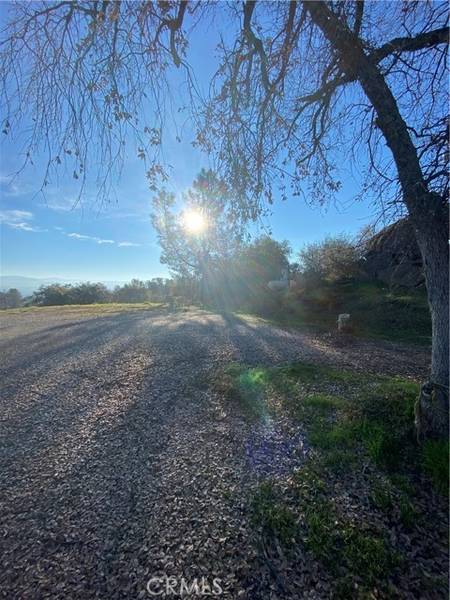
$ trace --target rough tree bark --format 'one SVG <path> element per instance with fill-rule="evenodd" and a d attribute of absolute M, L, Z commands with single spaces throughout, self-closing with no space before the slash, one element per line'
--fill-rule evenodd
<path fill-rule="evenodd" d="M 377 116 L 377 123 L 392 153 L 397 169 L 404 202 L 408 211 L 422 255 L 432 322 L 432 360 L 430 381 L 423 386 L 416 410 L 416 421 L 419 438 L 448 436 L 448 415 L 449 407 L 448 388 L 449 366 L 449 298 L 448 249 L 448 213 L 446 200 L 429 190 L 423 174 L 417 152 L 390 88 L 377 63 L 366 53 L 360 38 L 330 10 L 324 1 L 304 2 L 313 21 L 322 31 L 340 57 L 342 68 L 346 75 L 359 81 Z"/>

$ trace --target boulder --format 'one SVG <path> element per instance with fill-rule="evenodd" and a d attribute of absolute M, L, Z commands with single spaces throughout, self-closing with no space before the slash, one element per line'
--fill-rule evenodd
<path fill-rule="evenodd" d="M 366 245 L 364 261 L 364 270 L 370 278 L 378 279 L 389 285 L 399 285 L 409 287 L 418 287 L 424 284 L 424 276 L 421 256 L 412 225 L 407 218 L 403 218 L 383 229 L 369 240 Z"/>
<path fill-rule="evenodd" d="M 351 328 L 351 323 L 350 321 L 351 315 L 347 313 L 341 313 L 343 314 L 339 314 L 337 322 L 338 330 L 338 332 L 343 333 L 345 333 L 350 332 Z"/>

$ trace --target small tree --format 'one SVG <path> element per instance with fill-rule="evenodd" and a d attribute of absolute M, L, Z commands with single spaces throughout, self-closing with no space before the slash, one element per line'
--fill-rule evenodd
<path fill-rule="evenodd" d="M 113 296 L 114 300 L 118 302 L 135 303 L 147 302 L 151 296 L 151 290 L 146 283 L 137 279 L 133 279 L 130 283 L 127 283 L 122 286 L 117 286 L 114 291 Z"/>
<path fill-rule="evenodd" d="M 290 248 L 287 242 L 278 242 L 267 236 L 262 236 L 251 242 L 243 243 L 238 246 L 232 254 L 221 261 L 220 267 L 214 270 L 209 279 L 209 287 L 212 298 L 216 306 L 223 308 L 238 308 L 255 311 L 261 314 L 273 312 L 279 304 L 279 295 L 269 289 L 268 284 L 271 280 L 278 280 L 287 274 L 289 267 L 288 257 L 290 253 Z"/>
<path fill-rule="evenodd" d="M 321 281 L 331 283 L 346 279 L 352 278 L 358 275 L 360 271 L 359 262 L 361 257 L 358 249 L 354 243 L 344 236 L 339 236 L 335 237 L 327 237 L 324 241 L 308 244 L 302 249 L 299 254 L 301 276 L 305 281 L 316 282 Z"/>
<path fill-rule="evenodd" d="M 32 304 L 43 306 L 72 304 L 70 294 L 73 286 L 67 285 L 51 284 L 42 286 L 32 295 Z"/>
<path fill-rule="evenodd" d="M 11 288 L 6 292 L 0 292 L 0 308 L 4 309 L 9 308 L 17 308 L 21 306 L 22 302 L 22 296 L 20 292 L 15 288 Z"/>
<path fill-rule="evenodd" d="M 173 273 L 181 277 L 191 277 L 199 280 L 202 300 L 206 299 L 214 271 L 222 268 L 224 263 L 232 254 L 242 241 L 242 231 L 233 215 L 227 211 L 230 201 L 228 187 L 211 171 L 202 170 L 193 183 L 191 188 L 182 197 L 182 205 L 178 209 L 175 195 L 163 190 L 154 198 L 152 219 L 162 251 L 160 260 L 163 264 L 167 264 Z M 197 220 L 198 227 L 190 227 L 189 219 Z"/>
<path fill-rule="evenodd" d="M 69 293 L 69 303 L 74 304 L 82 304 L 105 303 L 109 302 L 111 298 L 111 294 L 105 285 L 101 283 L 97 283 L 85 282 L 71 287 Z"/>

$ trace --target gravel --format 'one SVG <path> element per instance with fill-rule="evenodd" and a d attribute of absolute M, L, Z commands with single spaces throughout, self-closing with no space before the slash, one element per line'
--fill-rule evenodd
<path fill-rule="evenodd" d="M 258 571 L 260 565 L 244 498 L 251 481 L 261 475 L 272 475 L 302 461 L 303 439 L 299 430 L 283 435 L 280 424 L 251 425 L 227 409 L 208 383 L 213 373 L 232 360 L 252 364 L 279 364 L 297 359 L 320 361 L 366 371 L 394 373 L 416 378 L 425 375 L 429 358 L 426 350 L 411 350 L 399 345 L 352 340 L 338 345 L 332 337 L 307 335 L 282 330 L 255 319 L 238 319 L 196 310 L 172 314 L 162 311 L 137 311 L 102 316 L 56 309 L 0 316 L 1 388 L 0 446 L 1 454 L 0 537 L 3 557 L 0 578 L 0 597 L 11 599 L 72 598 L 150 598 L 146 586 L 149 578 L 166 575 L 188 580 L 220 578 L 223 598 L 275 598 L 269 588 L 262 592 Z M 305 598 L 321 597 L 312 590 L 305 590 Z"/>

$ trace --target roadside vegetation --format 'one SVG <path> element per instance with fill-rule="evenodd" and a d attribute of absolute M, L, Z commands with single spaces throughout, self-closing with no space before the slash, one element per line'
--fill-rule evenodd
<path fill-rule="evenodd" d="M 426 556 L 430 539 L 439 539 L 444 549 L 446 545 L 446 496 L 448 492 L 448 442 L 428 441 L 422 447 L 417 444 L 414 429 L 414 407 L 419 389 L 415 382 L 395 377 L 377 376 L 315 364 L 297 363 L 286 366 L 270 368 L 230 365 L 216 381 L 216 388 L 222 392 L 228 405 L 254 423 L 270 421 L 286 415 L 304 428 L 308 450 L 305 464 L 286 477 L 259 481 L 249 502 L 249 509 L 254 526 L 265 545 L 269 544 L 294 561 L 297 551 L 305 552 L 319 562 L 335 598 L 394 597 L 402 587 L 402 581 L 410 581 L 416 562 Z M 436 572 L 422 571 L 420 585 L 422 592 L 434 587 L 438 598 L 446 594 L 445 565 L 436 565 Z"/>
<path fill-rule="evenodd" d="M 314 286 L 299 287 L 291 290 L 284 296 L 280 305 L 270 313 L 262 313 L 272 322 L 282 326 L 323 332 L 336 330 L 337 315 L 343 312 L 351 314 L 351 333 L 359 337 L 402 342 L 421 345 L 431 345 L 431 322 L 425 290 L 415 290 L 399 287 L 391 288 L 382 282 L 350 280 L 342 282 L 328 283 L 319 283 Z M 253 310 L 248 312 L 257 315 Z"/>
<path fill-rule="evenodd" d="M 371 238 L 363 232 L 354 241 L 342 235 L 307 245 L 297 254 L 298 262 L 290 262 L 291 250 L 288 241 L 279 242 L 265 235 L 247 243 L 234 240 L 225 259 L 212 243 L 224 238 L 232 240 L 225 226 L 215 213 L 216 226 L 225 230 L 211 237 L 207 265 L 201 260 L 196 270 L 186 271 L 179 250 L 180 243 L 189 264 L 194 264 L 199 252 L 195 239 L 176 225 L 177 221 L 173 217 L 174 231 L 164 229 L 165 260 L 174 273 L 172 279 L 155 278 L 146 282 L 137 279 L 111 290 L 101 283 L 57 284 L 43 286 L 30 297 L 23 299 L 17 290 L 10 290 L 0 295 L 0 307 L 83 305 L 97 304 L 163 302 L 176 306 L 196 304 L 214 311 L 246 313 L 267 319 L 281 326 L 325 332 L 335 332 L 338 313 L 351 313 L 351 332 L 357 336 L 426 345 L 431 344 L 431 321 L 424 287 L 407 287 L 396 284 L 389 285 L 375 278 L 368 268 L 366 258 Z M 207 182 L 196 195 L 192 192 L 190 198 L 194 207 L 202 208 L 212 194 L 221 195 L 211 174 L 204 173 L 200 176 Z M 177 247 L 172 249 L 176 239 Z M 417 272 L 420 280 L 420 268 Z"/>

